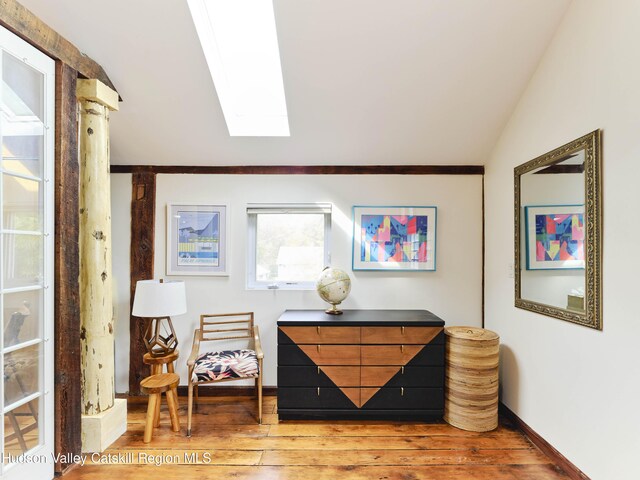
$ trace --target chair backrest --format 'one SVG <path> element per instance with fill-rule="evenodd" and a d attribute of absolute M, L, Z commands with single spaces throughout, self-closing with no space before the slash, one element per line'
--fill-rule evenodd
<path fill-rule="evenodd" d="M 204 314 L 200 316 L 200 341 L 206 341 L 245 339 L 253 339 L 254 312 L 244 312 L 242 313 L 220 314 Z"/>

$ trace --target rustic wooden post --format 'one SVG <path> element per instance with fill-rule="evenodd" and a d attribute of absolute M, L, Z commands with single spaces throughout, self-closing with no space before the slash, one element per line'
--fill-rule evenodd
<path fill-rule="evenodd" d="M 126 429 L 126 403 L 115 408 L 114 374 L 115 360 L 112 291 L 110 178 L 109 173 L 109 111 L 118 109 L 118 93 L 97 80 L 77 80 L 77 93 L 80 104 L 79 135 L 80 169 L 80 287 L 81 345 L 82 429 L 83 451 L 102 451 Z M 124 407 L 124 419 L 122 413 Z"/>
<path fill-rule="evenodd" d="M 132 310 L 137 280 L 154 279 L 155 202 L 156 198 L 156 174 L 152 172 L 138 172 L 132 174 L 132 185 L 131 218 L 136 220 L 131 222 L 130 271 L 130 304 Z M 149 374 L 149 370 L 143 361 L 143 356 L 147 351 L 143 341 L 145 330 L 145 322 L 131 315 L 130 323 L 129 395 L 141 395 L 140 383 L 143 378 Z"/>
<path fill-rule="evenodd" d="M 55 204 L 55 266 L 54 299 L 55 336 L 54 340 L 55 362 L 55 451 L 70 453 L 66 456 L 60 456 L 56 464 L 56 472 L 61 473 L 74 464 L 71 458 L 81 453 L 81 389 L 78 380 L 81 374 L 79 333 L 80 327 L 79 287 L 79 237 L 79 175 L 77 101 L 76 89 L 78 72 L 62 62 L 56 61 L 56 146 L 55 179 L 56 183 Z"/>

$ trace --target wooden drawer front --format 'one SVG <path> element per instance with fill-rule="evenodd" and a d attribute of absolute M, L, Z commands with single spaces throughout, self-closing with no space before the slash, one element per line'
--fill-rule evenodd
<path fill-rule="evenodd" d="M 305 409 L 309 408 L 336 409 L 352 409 L 356 410 L 360 400 L 360 388 L 316 388 L 299 387 L 295 388 L 285 387 L 278 387 L 278 409 Z"/>
<path fill-rule="evenodd" d="M 355 366 L 360 365 L 360 345 L 280 345 L 278 348 L 278 365 L 286 366 L 287 365 L 311 366 L 320 365 L 351 365 Z"/>
<path fill-rule="evenodd" d="M 420 367 L 410 366 L 406 367 L 392 366 L 364 366 L 361 371 L 361 386 L 366 387 L 444 387 L 444 368 L 440 366 L 436 367 Z"/>
<path fill-rule="evenodd" d="M 431 343 L 444 343 L 443 327 L 414 326 L 416 327 L 408 326 L 378 327 L 375 326 L 371 327 L 361 327 L 361 344 L 419 344 L 423 345 Z"/>
<path fill-rule="evenodd" d="M 360 345 L 317 345 L 298 345 L 297 348 L 301 349 L 317 365 L 342 365 L 346 366 L 351 365 L 355 366 L 360 365 Z"/>
<path fill-rule="evenodd" d="M 363 345 L 361 348 L 362 365 L 381 366 L 385 366 L 396 365 L 401 366 L 411 362 L 411 366 L 425 365 L 426 366 L 440 366 L 444 365 L 444 345 L 391 345 L 369 346 Z"/>
<path fill-rule="evenodd" d="M 360 327 L 335 327 L 331 326 L 327 327 L 319 326 L 287 326 L 283 327 L 279 327 L 279 344 L 289 343 L 304 344 L 360 344 Z"/>
<path fill-rule="evenodd" d="M 362 407 L 363 410 L 372 409 L 411 409 L 436 410 L 443 409 L 444 405 L 444 390 L 441 388 L 406 388 L 396 387 L 386 388 L 380 389 L 374 393 L 373 391 L 378 389 L 362 388 L 361 394 L 363 398 L 371 397 Z"/>
<path fill-rule="evenodd" d="M 360 387 L 360 366 L 328 366 L 316 367 L 294 366 L 278 366 L 278 387 Z"/>

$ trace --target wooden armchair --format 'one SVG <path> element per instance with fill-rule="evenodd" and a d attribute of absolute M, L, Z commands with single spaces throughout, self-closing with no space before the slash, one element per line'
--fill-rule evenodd
<path fill-rule="evenodd" d="M 188 385 L 188 413 L 187 436 L 191 436 L 192 416 L 194 397 L 194 390 L 196 405 L 198 398 L 198 386 L 203 384 L 254 378 L 258 404 L 258 422 L 262 423 L 262 372 L 263 354 L 260 341 L 258 326 L 254 325 L 254 315 L 252 311 L 245 313 L 221 314 L 206 314 L 200 316 L 200 328 L 195 330 L 191 354 L 187 362 L 189 374 Z M 200 354 L 201 343 L 206 342 L 236 341 L 237 340 L 248 339 L 248 348 L 231 350 L 227 349 L 208 350 L 206 353 Z"/>

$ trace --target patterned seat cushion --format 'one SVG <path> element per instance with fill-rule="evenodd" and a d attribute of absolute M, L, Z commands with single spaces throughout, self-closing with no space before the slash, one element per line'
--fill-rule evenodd
<path fill-rule="evenodd" d="M 228 350 L 216 352 L 208 352 L 200 355 L 197 359 L 194 366 L 192 377 L 192 382 L 204 382 L 229 378 L 250 378 L 257 377 L 259 373 L 259 369 L 258 362 L 255 351 L 246 349 L 240 350 Z"/>

